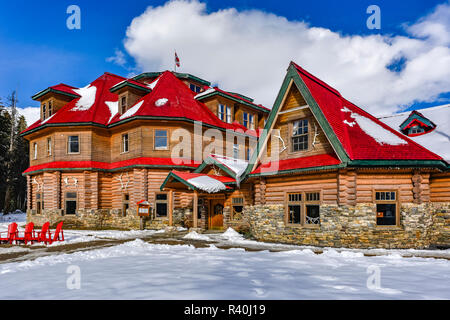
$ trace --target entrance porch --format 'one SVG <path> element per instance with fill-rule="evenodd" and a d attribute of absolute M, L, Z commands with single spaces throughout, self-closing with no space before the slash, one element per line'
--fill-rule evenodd
<path fill-rule="evenodd" d="M 234 178 L 222 176 L 217 176 L 195 173 L 172 171 L 161 186 L 161 191 L 169 192 L 169 226 L 173 226 L 173 193 L 178 192 L 192 194 L 192 227 L 196 229 L 213 230 L 223 230 L 227 225 L 227 218 L 224 214 L 225 204 L 228 194 L 234 191 L 233 187 L 236 183 Z"/>

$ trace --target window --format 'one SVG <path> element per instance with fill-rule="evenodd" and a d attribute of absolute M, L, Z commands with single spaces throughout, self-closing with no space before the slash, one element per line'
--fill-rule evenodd
<path fill-rule="evenodd" d="M 127 98 L 126 96 L 122 96 L 120 105 L 121 107 L 121 114 L 124 114 L 126 112 L 127 104 Z"/>
<path fill-rule="evenodd" d="M 305 193 L 288 193 L 287 196 L 286 223 L 290 224 L 308 226 L 320 226 L 320 192 L 307 192 Z"/>
<path fill-rule="evenodd" d="M 167 217 L 168 213 L 168 195 L 165 193 L 157 193 L 155 199 L 156 216 L 159 217 Z"/>
<path fill-rule="evenodd" d="M 36 160 L 38 155 L 38 148 L 37 143 L 33 143 L 33 156 L 34 160 Z"/>
<path fill-rule="evenodd" d="M 232 214 L 231 218 L 232 220 L 234 219 L 239 220 L 243 217 L 242 216 L 244 205 L 244 198 L 242 197 L 234 197 L 236 198 L 232 198 Z"/>
<path fill-rule="evenodd" d="M 245 112 L 243 114 L 243 125 L 247 128 L 248 128 L 249 114 Z"/>
<path fill-rule="evenodd" d="M 124 194 L 123 196 L 122 215 L 125 217 L 127 215 L 127 211 L 129 208 L 129 204 L 130 198 L 129 194 Z"/>
<path fill-rule="evenodd" d="M 305 222 L 306 225 L 320 225 L 320 193 L 306 193 L 306 201 L 305 205 L 306 209 Z"/>
<path fill-rule="evenodd" d="M 200 93 L 201 91 L 201 87 L 193 84 L 190 84 L 190 90 L 196 93 Z"/>
<path fill-rule="evenodd" d="M 232 123 L 232 120 L 231 107 L 227 106 L 226 109 L 226 122 L 228 123 Z"/>
<path fill-rule="evenodd" d="M 167 130 L 155 130 L 155 134 L 154 141 L 155 149 L 168 149 L 168 135 Z"/>
<path fill-rule="evenodd" d="M 50 156 L 52 155 L 52 143 L 51 138 L 47 138 L 47 155 Z"/>
<path fill-rule="evenodd" d="M 51 117 L 52 115 L 52 111 L 53 111 L 52 107 L 52 103 L 50 100 L 48 103 L 48 117 Z"/>
<path fill-rule="evenodd" d="M 292 224 L 301 224 L 302 194 L 298 193 L 294 193 L 296 194 L 288 194 L 288 212 L 287 223 Z"/>
<path fill-rule="evenodd" d="M 77 206 L 77 193 L 75 192 L 68 192 L 67 194 L 66 192 L 65 203 L 65 214 L 68 215 L 74 215 L 76 214 Z"/>
<path fill-rule="evenodd" d="M 249 147 L 247 147 L 246 150 L 246 159 L 245 157 L 246 161 L 250 161 L 250 159 L 251 151 Z"/>
<path fill-rule="evenodd" d="M 221 104 L 219 104 L 218 111 L 218 116 L 220 120 L 225 121 L 225 114 L 226 106 Z"/>
<path fill-rule="evenodd" d="M 416 134 L 423 133 L 425 131 L 424 128 L 421 127 L 417 125 L 412 127 L 409 130 L 409 134 Z"/>
<path fill-rule="evenodd" d="M 78 153 L 80 152 L 79 143 L 79 136 L 69 136 L 68 141 L 68 153 Z"/>
<path fill-rule="evenodd" d="M 37 193 L 36 196 L 36 212 L 38 215 L 42 213 L 42 211 L 44 208 L 43 196 L 42 193 Z"/>
<path fill-rule="evenodd" d="M 43 121 L 44 120 L 46 119 L 46 105 L 44 102 L 42 110 Z"/>
<path fill-rule="evenodd" d="M 301 120 L 293 122 L 292 135 L 292 151 L 294 152 L 306 150 L 308 149 L 308 120 L 304 119 L 306 120 Z"/>
<path fill-rule="evenodd" d="M 377 224 L 379 226 L 394 226 L 398 225 L 397 204 L 397 197 L 395 191 L 375 191 L 376 212 Z"/>
<path fill-rule="evenodd" d="M 125 153 L 129 152 L 129 138 L 128 134 L 123 134 L 122 137 L 122 153 Z"/>
<path fill-rule="evenodd" d="M 247 128 L 251 129 L 255 129 L 254 116 L 255 115 L 249 114 L 249 127 Z"/>
<path fill-rule="evenodd" d="M 235 159 L 239 159 L 239 146 L 238 144 L 234 144 L 233 149 L 233 158 Z"/>

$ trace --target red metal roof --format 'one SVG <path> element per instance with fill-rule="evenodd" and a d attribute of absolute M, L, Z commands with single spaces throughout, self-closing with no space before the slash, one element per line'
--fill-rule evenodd
<path fill-rule="evenodd" d="M 341 96 L 339 92 L 294 63 L 292 63 L 296 68 L 300 76 L 306 85 L 317 104 L 351 160 L 441 160 L 442 158 L 426 149 L 385 124 Z M 372 132 L 374 127 L 378 129 L 379 136 L 388 135 L 393 139 L 401 141 L 401 144 L 380 143 L 374 138 L 380 138 L 368 133 L 367 127 L 371 127 Z M 369 125 L 361 129 L 360 124 L 354 117 L 361 119 Z"/>
<path fill-rule="evenodd" d="M 153 166 L 184 167 L 195 168 L 200 166 L 192 160 L 186 159 L 158 158 L 155 158 L 141 157 L 143 158 L 138 158 L 111 163 L 91 161 L 59 161 L 33 166 L 24 171 L 24 174 L 26 174 L 47 169 L 84 169 L 111 170 L 115 170 L 132 166 Z"/>
<path fill-rule="evenodd" d="M 271 162 L 259 165 L 251 174 L 265 174 L 298 169 L 311 168 L 327 166 L 339 165 L 341 162 L 336 156 L 328 154 L 321 154 L 323 155 L 318 155 L 300 158 L 287 159 L 278 161 Z"/>
<path fill-rule="evenodd" d="M 112 116 L 111 111 L 106 102 L 111 102 L 113 103 L 118 101 L 118 96 L 108 91 L 111 87 L 124 80 L 125 78 L 109 73 L 106 73 L 91 83 L 88 87 L 90 88 L 95 87 L 95 99 L 92 105 L 86 110 L 78 110 L 81 108 L 77 108 L 77 104 L 84 98 L 82 97 L 75 99 L 68 103 L 53 115 L 45 120 L 40 119 L 22 132 L 24 133 L 34 129 L 42 125 L 74 123 L 80 124 L 87 123 L 85 124 L 93 123 L 103 125 L 107 125 Z"/>
<path fill-rule="evenodd" d="M 196 94 L 189 89 L 186 85 L 169 71 L 166 71 L 158 78 L 152 92 L 146 95 L 134 105 L 141 105 L 135 112 L 128 117 L 124 117 L 118 114 L 112 119 L 111 124 L 117 123 L 128 118 L 139 116 L 146 116 L 166 118 L 178 118 L 187 119 L 201 122 L 216 127 L 232 130 L 242 129 L 245 133 L 247 130 L 245 127 L 237 123 L 228 124 L 222 121 L 204 104 L 198 101 L 194 98 Z M 161 106 L 157 106 L 157 102 L 163 99 L 167 99 L 167 103 Z M 251 135 L 255 135 L 255 132 L 247 132 Z"/>

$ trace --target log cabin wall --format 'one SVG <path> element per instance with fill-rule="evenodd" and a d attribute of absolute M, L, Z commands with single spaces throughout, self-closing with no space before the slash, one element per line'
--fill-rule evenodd
<path fill-rule="evenodd" d="M 450 172 L 442 173 L 432 174 L 430 180 L 430 201 L 433 202 L 446 202 L 446 203 L 450 202 Z"/>
<path fill-rule="evenodd" d="M 334 151 L 325 134 L 313 115 L 306 102 L 296 87 L 292 86 L 285 98 L 284 104 L 282 106 L 276 122 L 273 126 L 273 129 L 278 130 L 282 140 L 277 141 L 279 145 L 279 150 L 274 150 L 278 155 L 279 160 L 282 160 L 295 158 L 313 156 L 323 154 L 334 154 Z M 308 120 L 308 150 L 294 151 L 292 147 L 293 122 L 297 120 Z M 280 139 L 271 135 L 268 140 L 267 145 L 267 152 L 262 155 L 261 162 L 264 163 L 269 162 L 272 154 L 272 139 Z"/>

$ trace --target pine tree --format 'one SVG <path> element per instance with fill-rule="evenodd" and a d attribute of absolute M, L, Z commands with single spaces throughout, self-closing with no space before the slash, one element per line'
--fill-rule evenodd
<path fill-rule="evenodd" d="M 22 172 L 28 167 L 29 155 L 28 143 L 24 138 L 20 136 L 20 132 L 26 129 L 27 125 L 24 117 L 20 116 L 17 122 L 15 118 L 4 106 L 0 105 L 0 207 L 5 214 L 17 210 L 25 210 L 26 192 L 26 178 L 22 176 Z M 13 115 L 15 112 L 14 108 L 16 101 L 13 94 L 10 102 Z"/>

